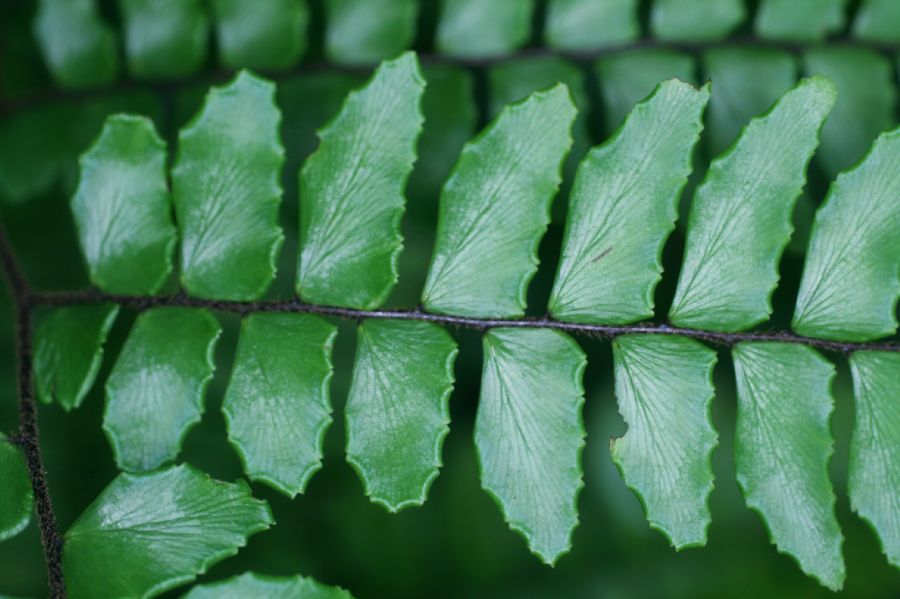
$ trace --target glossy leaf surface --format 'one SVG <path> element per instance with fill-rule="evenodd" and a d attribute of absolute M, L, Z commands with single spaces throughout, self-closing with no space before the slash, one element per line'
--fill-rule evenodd
<path fill-rule="evenodd" d="M 534 0 L 504 0 L 497 2 L 483 2 L 483 0 L 444 0 L 441 4 L 442 8 L 436 36 L 436 46 L 441 53 L 463 57 L 482 57 L 502 55 L 523 45 L 529 38 Z"/>
<path fill-rule="evenodd" d="M 176 230 L 172 220 L 172 207 L 166 179 L 166 145 L 158 136 L 151 120 L 142 116 L 116 115 L 107 119 L 98 139 L 80 159 L 80 177 L 78 187 L 71 201 L 81 249 L 87 263 L 91 282 L 109 292 L 138 295 L 156 293 L 172 271 L 172 256 L 176 240 Z"/>
<path fill-rule="evenodd" d="M 325 0 L 327 31 L 326 29 L 325 50 L 330 59 L 338 63 L 371 64 L 394 56 L 411 46 L 414 38 L 418 3 L 414 0 Z"/>
<path fill-rule="evenodd" d="M 40 320 L 35 335 L 34 364 L 35 384 L 38 398 L 44 403 L 57 402 L 67 411 L 78 407 L 92 387 L 100 367 L 104 343 L 118 313 L 119 306 L 107 304 L 63 307 L 55 309 Z"/>
<path fill-rule="evenodd" d="M 116 36 L 111 27 L 101 19 L 95 0 L 40 0 L 33 25 L 34 35 L 42 52 L 44 60 L 53 78 L 63 88 L 82 88 L 96 86 L 111 82 L 118 74 L 118 53 Z"/>
<path fill-rule="evenodd" d="M 805 184 L 807 164 L 817 145 L 819 132 L 835 101 L 835 89 L 826 78 L 816 77 L 804 80 L 781 98 L 771 111 L 753 120 L 744 130 L 735 145 L 712 163 L 705 179 L 694 195 L 688 225 L 684 260 L 669 319 L 678 326 L 729 331 L 746 329 L 767 319 L 771 312 L 771 294 L 778 282 L 778 263 L 792 231 L 791 218 L 795 202 Z"/>
<path fill-rule="evenodd" d="M 838 176 L 815 218 L 792 325 L 793 329 L 802 335 L 852 341 L 866 341 L 890 335 L 897 331 L 896 308 L 900 287 L 900 178 L 897 166 L 900 161 L 900 129 L 880 136 L 868 156 L 855 168 Z"/>
<path fill-rule="evenodd" d="M 544 38 L 548 46 L 564 50 L 589 50 L 623 43 L 637 38 L 640 32 L 637 13 L 638 5 L 637 0 L 549 0 L 547 9 Z"/>
<path fill-rule="evenodd" d="M 839 31 L 844 28 L 846 0 L 762 0 L 759 6 L 754 24 L 757 35 L 762 38 L 796 42 L 811 42 L 823 40 L 828 34 Z"/>
<path fill-rule="evenodd" d="M 808 74 L 821 74 L 832 80 L 838 90 L 838 100 L 822 131 L 820 149 L 817 153 L 817 159 L 829 178 L 853 165 L 862 158 L 878 135 L 894 127 L 896 123 L 894 112 L 897 101 L 897 91 L 894 81 L 894 66 L 883 56 L 870 49 L 832 46 L 808 49 L 803 56 L 804 71 Z"/>
<path fill-rule="evenodd" d="M 483 340 L 484 360 L 480 395 L 475 426 L 475 442 L 478 455 L 483 488 L 499 503 L 511 528 L 525 537 L 532 552 L 551 565 L 570 548 L 572 533 L 578 522 L 577 497 L 582 486 L 581 452 L 585 434 L 581 413 L 583 398 L 582 376 L 586 363 L 585 355 L 574 340 L 561 332 L 543 329 L 520 329 L 498 328 L 486 333 Z"/>
<path fill-rule="evenodd" d="M 676 80 L 663 82 L 651 97 L 638 105 L 615 136 L 603 145 L 592 150 L 581 165 L 571 194 L 560 262 L 549 304 L 550 313 L 559 320 L 599 323 L 626 323 L 653 315 L 653 293 L 662 271 L 661 256 L 663 244 L 674 227 L 678 199 L 691 169 L 691 155 L 702 128 L 701 116 L 709 98 L 709 88 L 698 90 L 689 84 Z"/>
<path fill-rule="evenodd" d="M 654 36 L 665 40 L 688 41 L 696 42 L 717 40 L 726 36 L 742 22 L 747 14 L 743 0 L 716 0 L 712 2 L 708 0 L 654 0 L 651 10 L 650 29 Z"/>
<path fill-rule="evenodd" d="M 527 99 L 509 106 L 481 133 L 465 147 L 442 191 L 435 249 L 423 295 L 423 303 L 430 311 L 476 316 L 514 317 L 524 314 L 526 289 L 537 267 L 537 246 L 549 221 L 549 205 L 559 186 L 561 165 L 572 143 L 571 129 L 576 113 L 566 86 L 558 85 L 549 90 L 533 93 Z M 481 267 L 486 256 L 491 256 L 491 269 Z"/>
<path fill-rule="evenodd" d="M 220 61 L 225 66 L 232 69 L 245 68 L 273 70 L 290 67 L 299 60 L 307 45 L 307 30 L 309 15 L 306 0 L 256 0 L 249 2 L 242 0 L 212 0 L 212 7 L 216 21 L 216 30 Z"/>
<path fill-rule="evenodd" d="M 120 468 L 131 471 L 150 470 L 175 459 L 187 430 L 200 421 L 206 387 L 214 372 L 213 351 L 221 329 L 215 319 L 203 309 L 164 307 L 151 309 L 139 315 L 106 383 L 106 404 L 103 427 L 111 443 L 115 459 Z"/>
<path fill-rule="evenodd" d="M 706 77 L 713 81 L 714 90 L 710 100 L 707 118 L 708 143 L 712 153 L 718 155 L 729 147 L 752 118 L 767 111 L 774 103 L 796 83 L 798 66 L 793 56 L 786 51 L 768 48 L 755 48 L 725 47 L 711 49 L 703 54 L 703 65 Z"/>
<path fill-rule="evenodd" d="M 30 521 L 33 508 L 33 492 L 22 450 L 17 446 L 11 443 L 5 435 L 0 433 L 0 496 L 0 542 L 8 539 L 18 534 L 26 528 Z"/>
<path fill-rule="evenodd" d="M 305 162 L 300 174 L 300 252 L 296 290 L 306 301 L 359 308 L 376 308 L 384 302 L 397 281 L 397 258 L 403 246 L 399 226 L 405 206 L 404 189 L 415 160 L 416 141 L 422 128 L 421 99 L 425 85 L 414 54 L 408 52 L 397 59 L 383 63 L 365 86 L 349 95 L 338 115 L 319 131 L 320 143 L 318 150 Z"/>
<path fill-rule="evenodd" d="M 261 575 L 250 572 L 221 581 L 197 586 L 185 595 L 183 599 L 245 599 L 249 598 L 266 599 L 352 599 L 352 594 L 338 587 L 327 586 L 313 579 L 299 576 L 289 577 L 278 577 Z"/>
<path fill-rule="evenodd" d="M 284 238 L 277 219 L 281 195 L 280 177 L 284 154 L 279 138 L 280 112 L 274 102 L 275 85 L 242 70 L 227 86 L 211 88 L 198 115 L 180 131 L 178 153 L 172 173 L 173 195 L 181 237 L 181 281 L 189 294 L 206 298 L 240 300 L 256 299 L 265 292 L 275 275 L 275 260 Z"/>
<path fill-rule="evenodd" d="M 854 511 L 871 523 L 880 538 L 883 550 L 891 564 L 900 568 L 900 451 L 900 391 L 897 386 L 900 379 L 900 353 L 858 351 L 851 355 L 850 362 L 854 385 L 855 403 L 855 426 L 850 447 L 849 478 L 849 494 Z"/>
<path fill-rule="evenodd" d="M 332 422 L 329 388 L 332 373 L 331 352 L 336 332 L 334 326 L 313 315 L 256 313 L 245 318 L 242 323 L 233 372 L 222 407 L 226 420 L 230 442 L 241 457 L 245 471 L 251 479 L 263 482 L 291 497 L 303 492 L 311 476 L 321 468 L 322 446 L 325 433 Z"/>
<path fill-rule="evenodd" d="M 841 588 L 846 573 L 840 548 L 843 540 L 834 512 L 835 497 L 828 473 L 828 463 L 833 450 L 830 419 L 833 408 L 830 386 L 835 371 L 833 365 L 809 347 L 779 343 L 740 343 L 733 350 L 738 401 L 735 453 L 736 477 L 749 506 L 760 513 L 777 548 L 796 559 L 803 570 L 834 591 Z"/>
<path fill-rule="evenodd" d="M 186 76 L 197 70 L 205 62 L 209 32 L 209 21 L 204 8 L 199 0 L 117 0 L 123 18 L 125 51 L 129 70 L 132 75 L 139 78 L 162 78 Z"/>
<path fill-rule="evenodd" d="M 604 120 L 607 132 L 611 134 L 616 131 L 638 102 L 646 98 L 662 81 L 672 78 L 678 78 L 687 82 L 695 82 L 694 61 L 690 55 L 664 49 L 645 49 L 612 54 L 596 61 L 596 71 L 604 107 Z"/>
<path fill-rule="evenodd" d="M 214 480 L 191 466 L 181 465 L 143 474 L 120 473 L 80 516 L 65 535 L 64 564 L 68 593 L 74 599 L 104 597 L 151 597 L 191 581 L 214 564 L 236 553 L 250 535 L 268 528 L 274 522 L 267 503 L 251 496 L 249 487 L 242 481 L 231 483 Z"/>
<path fill-rule="evenodd" d="M 697 341 L 681 337 L 657 335 L 624 335 L 613 341 L 616 389 L 619 410 L 628 426 L 626 435 L 609 441 L 612 458 L 630 488 L 641 497 L 651 527 L 661 530 L 677 549 L 705 544 L 711 516 L 707 500 L 713 488 L 711 453 L 717 445 L 717 435 L 710 418 L 710 408 L 714 393 L 712 371 L 716 361 L 716 353 Z"/>
<path fill-rule="evenodd" d="M 414 505 L 422 505 L 442 463 L 441 452 L 443 441 L 449 431 L 449 397 L 453 387 L 453 364 L 457 353 L 456 344 L 444 329 L 431 323 L 406 321 L 366 320 L 358 329 L 357 353 L 346 407 L 347 459 L 359 474 L 369 497 L 392 512 Z"/>

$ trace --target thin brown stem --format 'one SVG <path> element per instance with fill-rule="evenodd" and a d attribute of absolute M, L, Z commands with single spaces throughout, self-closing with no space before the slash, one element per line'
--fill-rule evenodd
<path fill-rule="evenodd" d="M 4 227 L 0 226 L 0 261 L 5 279 L 14 303 L 16 334 L 16 361 L 19 404 L 19 430 L 14 439 L 23 451 L 33 492 L 40 533 L 48 574 L 49 596 L 53 599 L 64 599 L 66 595 L 62 562 L 63 541 L 59 533 L 49 491 L 40 445 L 37 410 L 33 385 L 32 366 L 32 329 L 34 297 L 29 284 L 19 264 Z"/>
<path fill-rule="evenodd" d="M 133 296 L 110 294 L 94 290 L 39 293 L 33 297 L 36 305 L 53 307 L 83 304 L 112 303 L 138 311 L 158 307 L 185 307 L 202 308 L 245 315 L 256 312 L 287 312 L 315 314 L 356 321 L 371 319 L 413 320 L 478 330 L 503 327 L 553 329 L 581 335 L 609 338 L 630 334 L 678 335 L 697 339 L 721 346 L 729 346 L 746 341 L 772 341 L 805 345 L 819 349 L 847 354 L 857 350 L 900 351 L 900 344 L 892 342 L 848 342 L 806 337 L 790 332 L 763 332 L 755 331 L 732 333 L 677 327 L 662 323 L 643 323 L 623 325 L 588 324 L 559 321 L 548 317 L 511 319 L 470 317 L 431 313 L 420 309 L 406 310 L 366 310 L 305 303 L 297 299 L 257 301 L 250 302 L 214 300 L 189 297 L 182 294 L 155 296 Z"/>

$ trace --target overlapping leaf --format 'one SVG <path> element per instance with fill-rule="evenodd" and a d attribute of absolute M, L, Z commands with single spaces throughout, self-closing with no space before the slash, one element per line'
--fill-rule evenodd
<path fill-rule="evenodd" d="M 311 578 L 305 578 L 300 576 L 288 577 L 263 576 L 252 572 L 248 572 L 223 581 L 197 586 L 184 596 L 184 599 L 244 599 L 252 597 L 262 599 L 352 599 L 352 595 L 343 589 L 324 585 Z"/>
<path fill-rule="evenodd" d="M 6 435 L 0 433 L 0 483 L 0 542 L 12 537 L 26 528 L 30 521 L 33 508 L 33 492 L 23 454 L 20 448 L 10 442 Z"/>
<path fill-rule="evenodd" d="M 144 474 L 120 474 L 81 515 L 66 533 L 63 558 L 68 594 L 74 599 L 104 597 L 151 597 L 190 581 L 214 564 L 236 553 L 250 535 L 268 528 L 274 522 L 269 507 L 264 501 L 253 499 L 245 482 L 229 483 L 214 480 L 190 466 L 182 465 Z"/>

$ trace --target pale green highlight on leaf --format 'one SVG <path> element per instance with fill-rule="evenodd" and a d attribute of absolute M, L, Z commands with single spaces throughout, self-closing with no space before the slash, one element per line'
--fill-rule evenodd
<path fill-rule="evenodd" d="M 653 36 L 665 40 L 699 42 L 713 41 L 725 37 L 746 18 L 745 0 L 654 0 L 651 7 L 650 28 Z"/>
<path fill-rule="evenodd" d="M 505 54 L 522 46 L 527 42 L 530 34 L 534 0 L 502 0 L 491 2 L 480 0 L 442 0 L 441 11 L 436 37 L 436 46 L 441 53 L 461 57 L 480 58 Z"/>
<path fill-rule="evenodd" d="M 337 63 L 370 64 L 392 57 L 411 46 L 414 39 L 418 6 L 417 0 L 325 0 L 326 22 L 325 51 L 329 58 Z"/>
<path fill-rule="evenodd" d="M 254 0 L 250 2 L 243 0 L 212 0 L 212 8 L 215 16 L 218 47 L 220 60 L 223 65 L 231 69 L 245 68 L 273 70 L 287 68 L 297 63 L 307 46 L 307 29 L 309 18 L 309 11 L 305 0 Z"/>
<path fill-rule="evenodd" d="M 30 522 L 33 509 L 33 492 L 22 450 L 11 442 L 4 434 L 0 433 L 0 496 L 0 542 L 8 539 L 18 534 L 26 528 Z"/>
<path fill-rule="evenodd" d="M 762 0 L 758 8 L 754 25 L 756 33 L 760 38 L 794 42 L 810 42 L 821 41 L 829 34 L 840 31 L 844 28 L 846 0 Z"/>
<path fill-rule="evenodd" d="M 782 343 L 739 343 L 733 350 L 738 399 L 735 459 L 737 479 L 749 507 L 760 513 L 778 550 L 797 559 L 802 570 L 833 590 L 841 589 L 845 576 L 845 568 L 841 552 L 842 537 L 834 511 L 835 498 L 828 472 L 828 463 L 833 451 L 833 439 L 829 427 L 833 404 L 830 388 L 835 371 L 833 365 L 809 347 Z"/>
<path fill-rule="evenodd" d="M 643 49 L 612 54 L 599 59 L 595 66 L 604 107 L 603 116 L 607 131 L 611 134 L 620 127 L 625 117 L 632 111 L 636 104 L 647 97 L 662 81 L 672 78 L 677 78 L 687 82 L 695 82 L 695 67 L 693 58 L 689 55 L 665 49 Z"/>
<path fill-rule="evenodd" d="M 129 71 L 134 76 L 140 78 L 163 78 L 182 77 L 193 73 L 205 62 L 208 43 L 209 20 L 200 0 L 117 0 L 123 20 L 125 49 Z"/>
<path fill-rule="evenodd" d="M 73 599 L 105 597 L 131 597 L 147 599 L 191 581 L 214 564 L 236 553 L 250 535 L 266 529 L 274 522 L 268 504 L 252 497 L 248 486 L 242 481 L 231 483 L 214 480 L 191 466 L 181 465 L 143 474 L 120 473 L 80 516 L 65 535 L 63 561 L 69 597 Z"/>
<path fill-rule="evenodd" d="M 251 479 L 263 482 L 291 497 L 303 492 L 311 476 L 321 468 L 324 436 L 332 421 L 329 386 L 332 374 L 331 353 L 337 328 L 316 316 L 286 313 L 282 314 L 257 313 L 246 317 L 242 323 L 233 372 L 225 397 L 222 409 L 225 416 L 230 442 L 241 457 L 245 471 Z"/>
<path fill-rule="evenodd" d="M 878 138 L 868 155 L 857 167 L 840 175 L 833 184 L 825 201 L 816 214 L 799 291 L 792 327 L 797 333 L 807 336 L 850 341 L 868 341 L 893 334 L 897 329 L 896 308 L 900 290 L 900 153 L 900 128 Z"/>
<path fill-rule="evenodd" d="M 213 351 L 221 330 L 217 321 L 205 310 L 186 308 L 164 307 L 144 311 L 137 319 L 106 383 L 106 408 L 104 414 L 103 429 L 110 441 L 116 462 L 121 469 L 132 471 L 150 470 L 173 460 L 179 453 L 184 436 L 201 419 L 205 390 L 214 372 Z"/>
<path fill-rule="evenodd" d="M 900 42 L 900 4 L 894 0 L 864 0 L 857 11 L 852 30 L 854 37 L 867 41 L 886 42 Z"/>
<path fill-rule="evenodd" d="M 770 48 L 723 47 L 710 49 L 703 54 L 703 65 L 706 76 L 713 82 L 714 88 L 707 115 L 708 145 L 714 155 L 718 155 L 729 147 L 738 137 L 744 126 L 755 116 L 765 112 L 784 94 L 796 84 L 798 66 L 795 58 L 786 51 Z"/>
<path fill-rule="evenodd" d="M 298 576 L 290 577 L 266 576 L 250 572 L 221 581 L 196 586 L 183 596 L 183 599 L 343 599 L 352 599 L 352 595 L 343 589 L 325 585 L 311 578 Z"/>
<path fill-rule="evenodd" d="M 710 417 L 710 408 L 714 393 L 712 373 L 716 360 L 716 353 L 697 341 L 681 337 L 657 335 L 624 335 L 613 341 L 616 389 L 619 410 L 628 426 L 626 435 L 610 440 L 610 453 L 627 484 L 642 500 L 650 526 L 664 533 L 676 549 L 705 545 L 711 516 L 707 500 L 714 487 L 711 454 L 719 442 Z"/>
<path fill-rule="evenodd" d="M 350 94 L 340 112 L 318 133 L 321 140 L 318 150 L 306 160 L 300 174 L 300 251 L 296 289 L 305 301 L 358 308 L 376 308 L 384 302 L 397 281 L 397 259 L 403 247 L 399 224 L 405 208 L 404 189 L 415 160 L 416 142 L 422 127 L 421 100 L 425 85 L 414 53 L 405 53 L 397 59 L 383 63 L 366 85 Z"/>
<path fill-rule="evenodd" d="M 849 494 L 853 509 L 870 523 L 878 534 L 885 554 L 891 564 L 900 568 L 900 450 L 900 388 L 900 353 L 860 351 L 851 355 L 850 362 L 855 394 L 855 426 L 850 445 L 849 476 Z"/>
<path fill-rule="evenodd" d="M 486 333 L 483 340 L 484 360 L 480 397 L 475 426 L 475 440 L 483 487 L 500 505 L 511 528 L 524 536 L 532 552 L 550 565 L 570 549 L 572 533 L 578 522 L 577 497 L 583 486 L 581 456 L 585 433 L 581 413 L 583 402 L 582 376 L 586 363 L 585 355 L 574 340 L 561 332 L 543 329 L 525 329 L 497 328 Z"/>
<path fill-rule="evenodd" d="M 117 38 L 112 28 L 101 19 L 95 0 L 40 0 L 33 25 L 34 35 L 49 71 L 58 85 L 65 88 L 83 88 L 97 86 L 111 82 L 117 76 L 119 67 L 118 60 Z"/>
<path fill-rule="evenodd" d="M 559 49 L 579 51 L 590 50 L 623 43 L 636 39 L 640 32 L 637 16 L 638 0 L 549 0 L 547 10 L 544 37 L 548 46 Z"/>
<path fill-rule="evenodd" d="M 278 215 L 282 192 L 280 182 L 284 153 L 279 138 L 280 112 L 274 101 L 275 85 L 242 70 L 228 85 L 211 89 L 201 110 L 189 124 L 180 131 L 178 153 L 172 173 L 173 195 L 181 237 L 181 281 L 189 294 L 210 299 L 251 300 L 262 296 L 274 277 L 276 257 L 283 241 Z"/>
<path fill-rule="evenodd" d="M 593 323 L 624 323 L 636 321 L 653 315 L 653 293 L 662 273 L 661 256 L 662 248 L 677 219 L 677 203 L 691 169 L 691 155 L 702 129 L 701 117 L 709 97 L 708 86 L 698 91 L 692 85 L 676 80 L 661 83 L 653 95 L 637 106 L 614 137 L 591 151 L 579 168 L 572 192 L 559 267 L 549 303 L 550 313 L 559 320 Z"/>
<path fill-rule="evenodd" d="M 102 304 L 98 305 L 72 306 L 54 309 L 40 320 L 35 334 L 34 365 L 35 385 L 39 401 L 49 404 L 56 401 L 67 411 L 78 407 L 92 387 L 100 367 L 104 343 L 119 311 L 118 305 Z"/>
<path fill-rule="evenodd" d="M 151 120 L 145 117 L 119 114 L 106 119 L 99 138 L 80 159 L 80 175 L 78 187 L 71 204 L 81 248 L 88 266 L 91 282 L 109 292 L 138 295 L 156 293 L 171 274 L 176 232 L 172 219 L 172 207 L 166 179 L 166 146 L 157 133 Z"/>
<path fill-rule="evenodd" d="M 859 161 L 879 134 L 896 126 L 895 109 L 897 102 L 894 67 L 886 57 L 870 49 L 837 46 L 829 47 L 822 46 L 807 50 L 803 56 L 803 70 L 809 75 L 821 74 L 832 80 L 838 90 L 838 100 L 822 131 L 821 144 L 816 159 L 831 178 Z"/>
<path fill-rule="evenodd" d="M 358 329 L 357 353 L 346 410 L 347 460 L 359 473 L 369 497 L 392 512 L 425 502 L 428 490 L 439 471 L 443 441 L 449 431 L 449 398 L 454 382 L 453 365 L 457 352 L 456 344 L 444 329 L 432 323 L 367 319 Z"/>
<path fill-rule="evenodd" d="M 684 260 L 669 318 L 677 326 L 727 331 L 743 330 L 768 319 L 771 312 L 771 295 L 778 282 L 778 264 L 793 229 L 791 218 L 796 199 L 803 189 L 807 164 L 817 146 L 819 132 L 834 103 L 836 94 L 834 87 L 825 77 L 814 77 L 802 81 L 780 99 L 768 113 L 751 121 L 732 148 L 712 163 L 703 182 L 694 195 L 688 224 Z"/>
<path fill-rule="evenodd" d="M 472 316 L 515 317 L 524 314 L 527 287 L 537 268 L 537 247 L 550 219 L 549 207 L 561 181 L 561 165 L 572 143 L 571 128 L 577 113 L 566 87 L 560 84 L 550 89 L 534 93 L 524 100 L 509 106 L 484 130 L 467 144 L 442 190 L 435 248 L 423 295 L 423 305 L 431 311 Z M 490 268 L 483 267 L 489 256 Z"/>

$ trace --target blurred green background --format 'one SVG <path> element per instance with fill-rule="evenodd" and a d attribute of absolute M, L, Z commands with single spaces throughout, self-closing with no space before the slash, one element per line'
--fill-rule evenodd
<path fill-rule="evenodd" d="M 366 499 L 359 479 L 345 460 L 343 411 L 355 347 L 354 323 L 342 321 L 334 352 L 335 374 L 331 388 L 336 420 L 327 433 L 323 470 L 314 476 L 306 493 L 292 501 L 262 485 L 252 484 L 254 494 L 271 502 L 278 525 L 255 536 L 238 555 L 216 565 L 199 580 L 212 581 L 248 570 L 270 574 L 303 574 L 349 589 L 358 597 L 810 597 L 832 595 L 771 546 L 761 519 L 746 508 L 735 483 L 732 451 L 735 414 L 734 382 L 729 354 L 720 351 L 713 414 L 721 444 L 714 454 L 716 488 L 711 497 L 713 519 L 707 547 L 674 552 L 661 534 L 648 528 L 638 499 L 626 488 L 609 458 L 608 439 L 626 431 L 614 401 L 610 344 L 600 339 L 578 338 L 589 357 L 584 415 L 588 435 L 583 457 L 586 485 L 579 498 L 580 524 L 574 534 L 573 549 L 552 569 L 530 555 L 523 540 L 506 526 L 499 509 L 480 488 L 472 434 L 481 367 L 480 334 L 470 331 L 453 331 L 460 344 L 450 432 L 444 446 L 444 466 L 424 506 L 392 515 Z M 420 145 L 421 157 L 409 185 L 400 282 L 389 305 L 415 307 L 430 256 L 440 184 L 464 141 L 502 105 L 558 78 L 569 82 L 584 113 L 576 132 L 575 158 L 607 137 L 621 118 L 612 75 L 606 88 L 592 62 L 538 58 L 469 69 L 471 78 L 426 62 L 430 87 L 426 102 L 426 134 Z M 9 114 L 0 125 L 0 158 L 12 160 L 22 144 L 43 145 L 71 156 L 58 158 L 62 175 L 32 201 L 0 204 L 0 213 L 35 287 L 42 289 L 82 288 L 88 284 L 67 202 L 77 176 L 70 159 L 88 145 L 106 114 L 123 109 L 151 114 L 173 149 L 178 128 L 196 111 L 210 80 L 194 85 L 124 86 L 122 92 L 64 98 L 44 105 L 77 112 L 79 127 L 60 130 L 45 118 L 35 128 L 44 139 L 23 139 Z M 82 407 L 67 415 L 56 405 L 40 407 L 41 440 L 59 525 L 64 531 L 117 473 L 102 430 L 103 383 L 135 317 L 127 313 L 114 325 L 98 382 Z M 314 130 L 335 113 L 345 92 L 364 79 L 368 69 L 316 69 L 279 77 L 279 101 L 284 112 L 283 140 L 288 150 L 283 217 L 287 240 L 272 297 L 290 297 L 296 248 L 297 196 L 296 173 L 303 157 L 315 148 Z M 833 355 L 836 364 L 834 430 L 836 445 L 831 467 L 847 563 L 846 597 L 900 597 L 900 573 L 888 565 L 873 531 L 849 510 L 846 492 L 848 442 L 853 423 L 852 387 L 844 359 Z M 180 459 L 227 481 L 242 476 L 238 457 L 228 443 L 220 408 L 237 340 L 238 321 L 233 315 L 217 314 L 225 329 L 216 354 L 217 371 L 208 391 L 203 422 L 190 432 Z M 3 94 L 28 98 L 50 87 L 27 31 L 34 5 L 28 2 L 7 2 L 0 10 Z M 35 522 L 26 532 L 0 545 L 0 594 L 36 597 L 45 593 L 45 571 Z M 0 431 L 13 431 L 17 421 L 10 301 L 4 294 L 0 306 Z M 530 289 L 530 314 L 544 314 L 562 235 L 567 188 L 565 184 L 554 206 L 554 220 L 541 246 L 541 267 Z M 774 297 L 775 317 L 764 329 L 784 330 L 789 322 L 803 255 L 789 250 L 781 265 L 782 284 Z M 665 246 L 665 277 L 657 292 L 658 313 L 665 313 L 671 300 L 683 246 L 681 226 Z M 816 161 L 810 168 L 809 198 L 800 203 L 796 216 L 800 249 L 814 209 L 823 199 L 829 179 Z M 429 54 L 435 12 L 428 2 L 420 17 L 418 50 Z M 697 147 L 695 182 L 714 153 L 728 143 L 707 139 Z M 669 75 L 671 56 L 650 55 L 637 68 Z M 705 72 L 690 61 L 688 77 L 705 80 Z M 728 122 L 725 135 L 733 137 L 742 122 Z M 322 43 L 313 36 L 311 62 Z"/>

